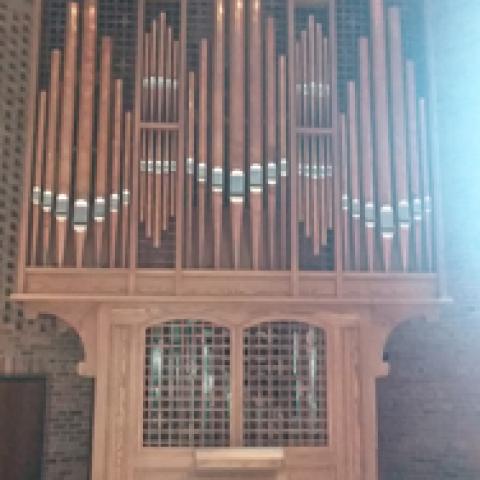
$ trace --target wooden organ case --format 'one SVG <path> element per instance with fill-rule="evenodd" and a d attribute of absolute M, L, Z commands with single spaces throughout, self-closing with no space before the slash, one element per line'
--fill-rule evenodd
<path fill-rule="evenodd" d="M 383 0 L 370 0 L 370 35 L 357 38 L 357 73 L 340 92 L 337 71 L 336 0 L 138 0 L 135 83 L 132 108 L 124 102 L 124 79 L 113 76 L 114 41 L 98 31 L 98 0 L 67 1 L 64 48 L 51 51 L 49 86 L 38 86 L 35 61 L 32 70 L 17 291 L 14 296 L 30 314 L 54 313 L 71 325 L 84 341 L 85 357 L 79 373 L 95 377 L 92 479 L 133 480 L 247 477 L 281 479 L 370 480 L 377 479 L 375 378 L 387 373 L 382 351 L 387 337 L 400 322 L 417 317 L 433 318 L 446 299 L 441 270 L 437 182 L 429 124 L 435 119 L 426 98 L 419 95 L 415 63 L 404 55 L 400 8 L 384 6 Z M 39 24 L 31 45 L 37 59 L 41 33 Z M 36 19 L 41 17 L 41 2 L 35 1 Z"/>

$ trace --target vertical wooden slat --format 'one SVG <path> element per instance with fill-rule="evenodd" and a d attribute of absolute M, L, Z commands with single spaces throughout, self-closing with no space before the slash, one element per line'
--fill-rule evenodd
<path fill-rule="evenodd" d="M 142 104 L 140 112 L 141 118 L 143 120 L 147 120 L 148 106 L 149 78 L 149 37 L 148 33 L 142 34 L 143 40 L 143 52 L 141 66 L 141 80 Z M 139 134 L 141 134 L 142 148 L 140 164 L 140 176 L 139 180 L 140 202 L 140 210 L 139 215 L 141 224 L 146 221 L 146 209 L 147 205 L 146 196 L 147 166 L 148 159 L 147 158 L 147 130 L 139 131 Z M 138 121 L 140 122 L 140 117 Z"/>
<path fill-rule="evenodd" d="M 309 197 L 309 180 L 310 174 L 309 151 L 309 140 L 307 136 L 302 137 L 302 175 L 300 179 L 301 185 L 301 210 L 300 217 L 304 222 L 306 236 L 310 237 L 310 223 L 309 204 L 307 200 Z M 301 124 L 304 126 L 308 126 L 308 108 L 309 104 L 308 99 L 308 74 L 307 76 L 308 66 L 307 33 L 304 29 L 301 33 L 300 43 L 301 47 L 301 73 L 303 94 L 302 97 L 302 120 Z"/>
<path fill-rule="evenodd" d="M 84 13 L 80 86 L 78 140 L 78 149 L 76 169 L 76 186 L 74 210 L 74 227 L 76 235 L 76 267 L 83 267 L 85 245 L 89 215 L 90 180 L 92 156 L 92 147 L 93 105 L 95 86 L 95 70 L 97 6 L 96 0 L 85 0 L 84 7 Z"/>
<path fill-rule="evenodd" d="M 113 138 L 112 154 L 111 177 L 110 202 L 109 201 L 110 211 L 110 228 L 109 251 L 109 265 L 112 269 L 117 266 L 117 247 L 118 225 L 120 210 L 120 179 L 122 135 L 123 90 L 123 85 L 122 80 L 115 80 L 114 85 L 114 95 Z"/>
<path fill-rule="evenodd" d="M 43 264 L 48 264 L 50 260 L 51 242 L 52 214 L 55 184 L 55 176 L 57 165 L 57 154 L 58 140 L 57 135 L 59 115 L 60 68 L 61 56 L 60 50 L 54 49 L 51 55 L 51 65 L 49 95 L 48 122 L 47 135 L 46 154 L 45 175 L 43 193 Z"/>
<path fill-rule="evenodd" d="M 157 105 L 158 93 L 157 82 L 158 78 L 157 45 L 157 20 L 155 19 L 151 21 L 150 42 L 150 56 L 149 60 L 150 64 L 149 91 L 149 118 L 151 121 L 155 121 L 157 117 Z"/>
<path fill-rule="evenodd" d="M 249 132 L 250 142 L 249 146 L 250 190 L 250 217 L 251 239 L 251 262 L 253 270 L 260 269 L 263 239 L 261 234 L 263 211 L 262 207 L 263 177 L 264 172 L 262 159 L 263 155 L 263 111 L 262 106 L 263 102 L 262 91 L 262 23 L 261 10 L 262 4 L 261 0 L 254 0 L 250 13 L 249 32 L 250 39 L 249 62 Z"/>
<path fill-rule="evenodd" d="M 121 239 L 122 243 L 121 250 L 121 267 L 124 268 L 127 266 L 128 254 L 128 232 L 130 212 L 131 194 L 131 169 L 132 147 L 132 116 L 131 112 L 125 112 L 124 131 L 124 148 L 123 157 L 122 180 L 122 235 Z"/>
<path fill-rule="evenodd" d="M 276 121 L 277 117 L 276 100 L 276 56 L 275 25 L 273 17 L 268 17 L 266 24 L 266 56 L 265 60 L 266 66 L 266 146 L 266 163 L 265 167 L 267 184 L 268 218 L 268 242 L 269 266 L 272 270 L 276 268 L 276 259 L 277 248 L 276 244 L 277 236 L 277 218 L 276 204 L 277 174 L 277 164 L 276 160 L 277 156 Z"/>
<path fill-rule="evenodd" d="M 200 43 L 199 80 L 199 103 L 198 126 L 198 158 L 197 171 L 198 193 L 198 265 L 200 268 L 204 266 L 205 258 L 205 213 L 207 170 L 207 156 L 208 108 L 207 104 L 208 98 L 208 43 L 206 39 L 202 39 Z"/>
<path fill-rule="evenodd" d="M 146 148 L 147 152 L 146 165 L 146 190 L 145 233 L 147 238 L 152 238 L 154 225 L 154 221 L 153 217 L 154 213 L 154 204 L 155 198 L 154 194 L 155 158 L 155 140 L 156 132 L 149 128 L 146 132 Z M 148 55 L 146 59 L 148 66 L 148 74 L 147 78 L 148 92 L 147 94 L 145 118 L 148 120 L 152 118 L 151 113 L 152 91 L 152 86 L 151 79 L 153 75 L 152 68 L 153 63 L 152 59 L 153 41 L 153 36 L 152 32 L 147 33 Z"/>
<path fill-rule="evenodd" d="M 109 154 L 110 131 L 111 87 L 111 60 L 112 46 L 110 37 L 106 37 L 102 39 L 101 52 L 100 89 L 99 119 L 97 143 L 97 154 L 96 177 L 94 214 L 95 226 L 95 241 L 96 265 L 101 266 L 104 244 L 104 233 L 106 201 L 107 185 L 107 173 Z"/>
<path fill-rule="evenodd" d="M 36 134 L 37 140 L 36 139 L 35 156 L 34 171 L 32 193 L 32 216 L 31 239 L 31 246 L 30 265 L 36 265 L 37 261 L 39 226 L 41 210 L 42 179 L 44 167 L 45 141 L 47 106 L 47 95 L 46 91 L 41 91 L 39 97 L 38 114 Z"/>
<path fill-rule="evenodd" d="M 398 223 L 397 228 L 399 235 L 400 249 L 403 272 L 408 270 L 409 258 L 410 212 L 408 188 L 406 127 L 405 120 L 405 93 L 402 42 L 400 11 L 398 7 L 393 7 L 388 10 L 388 25 L 390 53 L 390 72 L 391 94 L 392 122 L 393 163 L 396 181 L 396 194 Z"/>
<path fill-rule="evenodd" d="M 63 101 L 61 117 L 59 179 L 58 192 L 56 202 L 56 236 L 57 262 L 59 266 L 63 266 L 65 253 L 70 202 L 71 179 L 74 126 L 75 100 L 76 71 L 77 67 L 78 24 L 79 10 L 78 3 L 72 1 L 68 6 L 67 17 L 63 82 Z"/>
<path fill-rule="evenodd" d="M 233 269 L 240 269 L 240 259 L 245 187 L 245 174 L 244 170 L 245 150 L 245 83 L 244 20 L 245 0 L 237 0 L 231 4 L 229 40 L 230 52 L 229 109 L 229 146 L 230 172 L 230 204 Z"/>
<path fill-rule="evenodd" d="M 287 120 L 286 116 L 287 112 L 287 83 L 286 58 L 284 54 L 279 57 L 278 71 L 279 73 L 279 137 L 280 159 L 280 266 L 283 271 L 287 268 L 288 255 L 287 248 L 287 232 L 288 222 L 287 218 L 288 212 L 287 204 L 288 198 L 288 178 L 287 141 Z"/>
<path fill-rule="evenodd" d="M 387 74 L 386 57 L 386 41 L 384 11 L 384 0 L 370 0 L 371 29 L 372 41 L 372 60 L 374 103 L 375 133 L 375 150 L 378 184 L 378 194 L 380 202 L 380 224 L 382 240 L 384 269 L 389 272 L 391 265 L 391 253 L 394 230 L 392 200 L 391 177 L 390 132 L 390 124 L 388 110 Z"/>
<path fill-rule="evenodd" d="M 366 244 L 366 252 L 368 271 L 374 271 L 375 253 L 375 237 L 376 217 L 374 199 L 373 155 L 372 132 L 371 89 L 370 66 L 369 43 L 367 38 L 363 37 L 359 41 L 359 79 L 360 123 L 360 138 L 362 162 L 362 169 L 364 204 L 365 234 Z"/>

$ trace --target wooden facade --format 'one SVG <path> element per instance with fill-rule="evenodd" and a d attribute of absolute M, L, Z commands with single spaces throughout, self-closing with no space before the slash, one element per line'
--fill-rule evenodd
<path fill-rule="evenodd" d="M 137 48 L 133 110 L 123 108 L 123 79 L 112 77 L 112 40 L 97 30 L 97 1 L 68 2 L 65 49 L 52 51 L 50 88 L 37 88 L 37 67 L 32 68 L 17 289 L 13 296 L 29 314 L 54 313 L 73 326 L 83 340 L 85 356 L 79 372 L 96 378 L 92 478 L 136 480 L 252 476 L 256 478 L 370 480 L 377 478 L 375 380 L 389 371 L 382 357 L 387 336 L 400 322 L 417 317 L 435 318 L 446 297 L 441 267 L 435 164 L 432 160 L 428 99 L 417 95 L 415 64 L 402 51 L 401 12 L 395 6 L 385 11 L 383 0 L 370 0 L 371 36 L 358 38 L 358 78 L 351 78 L 345 92 L 339 92 L 337 76 L 336 0 L 277 0 L 275 10 L 267 0 L 206 1 L 203 29 L 191 21 L 188 0 L 138 0 Z M 222 408 L 212 444 L 202 430 L 209 408 L 203 392 L 217 389 L 200 385 L 198 405 L 182 391 L 179 371 L 189 372 L 191 385 L 213 358 L 202 329 L 213 329 L 222 351 L 218 372 L 197 381 L 214 382 L 220 374 Z M 154 385 L 166 405 L 151 407 L 159 418 L 152 433 L 149 397 L 152 347 L 170 336 L 170 328 L 177 332 L 178 348 L 161 349 L 160 362 L 168 361 L 167 351 L 177 351 L 177 371 L 167 370 L 178 382 Z M 305 377 L 289 390 L 268 384 L 269 378 L 282 383 L 281 365 L 292 355 L 250 345 L 263 337 L 276 346 L 276 326 L 281 324 L 294 358 L 300 358 L 299 341 L 309 356 Z M 288 435 L 278 436 L 281 415 L 271 417 L 270 396 L 291 395 L 310 409 Z M 38 24 L 31 43 L 36 63 L 41 32 Z M 257 404 L 269 421 L 254 424 Z M 191 405 L 178 417 L 175 411 L 181 400 Z M 267 361 L 268 372 L 250 365 Z M 340 107 L 339 95 L 346 97 L 346 109 Z M 197 344 L 199 354 L 184 353 Z M 180 417 L 188 426 L 181 436 Z M 203 421 L 194 422 L 194 410 Z M 158 327 L 158 340 L 150 339 Z"/>

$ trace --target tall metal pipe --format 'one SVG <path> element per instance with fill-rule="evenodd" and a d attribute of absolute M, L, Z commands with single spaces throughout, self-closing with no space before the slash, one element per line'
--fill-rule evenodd
<path fill-rule="evenodd" d="M 198 125 L 198 157 L 197 172 L 198 194 L 198 265 L 200 268 L 204 266 L 205 254 L 205 235 L 206 193 L 207 171 L 207 152 L 208 108 L 207 104 L 208 98 L 208 43 L 206 39 L 202 39 L 200 43 L 199 76 L 199 102 Z"/>
<path fill-rule="evenodd" d="M 347 120 L 345 114 L 341 113 L 339 117 L 340 155 L 341 165 L 341 183 L 342 205 L 343 229 L 343 263 L 345 271 L 351 269 L 351 244 L 350 240 L 351 236 L 350 223 L 349 193 L 348 182 L 348 176 L 349 172 L 348 163 L 348 148 L 347 125 Z"/>
<path fill-rule="evenodd" d="M 411 189 L 413 205 L 413 236 L 415 244 L 415 266 L 417 270 L 422 270 L 422 265 L 421 230 L 423 218 L 423 213 L 420 184 L 420 166 L 418 136 L 416 78 L 415 71 L 415 67 L 412 61 L 408 60 L 406 63 L 406 85 L 407 107 L 407 130 L 408 154 L 411 179 Z"/>
<path fill-rule="evenodd" d="M 372 134 L 371 90 L 370 65 L 369 43 L 367 38 L 361 37 L 359 41 L 359 91 L 360 113 L 360 138 L 362 165 L 362 174 L 364 201 L 364 212 L 367 265 L 369 271 L 374 271 L 375 253 L 375 239 L 376 217 L 374 183 L 373 151 Z"/>
<path fill-rule="evenodd" d="M 249 34 L 250 41 L 249 46 L 249 85 L 250 89 L 249 96 L 249 132 L 250 142 L 249 146 L 250 190 L 250 217 L 251 239 L 251 254 L 252 268 L 257 271 L 260 267 L 263 239 L 261 234 L 262 230 L 262 221 L 263 211 L 262 207 L 263 179 L 264 170 L 263 165 L 263 132 L 262 127 L 263 123 L 262 66 L 262 31 L 261 0 L 254 0 L 250 11 Z"/>
<path fill-rule="evenodd" d="M 388 10 L 388 25 L 390 53 L 390 72 L 392 120 L 393 163 L 396 181 L 396 193 L 398 225 L 400 248 L 403 272 L 408 270 L 409 256 L 410 218 L 407 165 L 407 147 L 405 113 L 404 61 L 402 49 L 402 38 L 400 12 L 399 7 L 393 7 Z"/>
<path fill-rule="evenodd" d="M 132 116 L 131 112 L 125 112 L 124 131 L 124 149 L 122 175 L 122 235 L 121 258 L 121 265 L 124 269 L 127 265 L 129 234 L 129 227 L 131 191 L 130 181 L 131 175 L 132 142 Z"/>
<path fill-rule="evenodd" d="M 83 266 L 85 244 L 89 215 L 90 176 L 91 172 L 92 150 L 93 103 L 95 90 L 96 40 L 97 5 L 96 0 L 85 0 L 82 42 L 82 51 L 80 84 L 78 142 L 78 150 L 76 170 L 76 187 L 74 209 L 74 228 L 76 235 L 76 263 L 77 267 Z"/>
<path fill-rule="evenodd" d="M 276 123 L 277 119 L 276 98 L 276 56 L 275 25 L 273 17 L 268 17 L 266 24 L 266 90 L 266 162 L 267 180 L 268 222 L 268 241 L 269 263 L 270 270 L 276 268 L 276 260 L 277 247 L 276 243 L 277 235 L 277 219 L 276 204 L 277 182 L 277 154 Z"/>
<path fill-rule="evenodd" d="M 215 7 L 214 51 L 213 66 L 213 75 L 212 82 L 213 86 L 212 111 L 212 202 L 213 236 L 214 264 L 214 268 L 220 268 L 221 264 L 221 251 L 223 224 L 223 202 L 224 180 L 224 101 L 225 91 L 224 80 L 225 58 L 225 11 L 224 0 L 215 0 Z"/>
<path fill-rule="evenodd" d="M 245 153 L 245 80 L 244 23 L 244 0 L 235 0 L 231 5 L 229 47 L 230 45 L 229 112 L 229 125 L 230 193 L 231 234 L 232 244 L 233 268 L 240 269 L 241 243 L 245 189 L 245 175 L 244 171 Z"/>
<path fill-rule="evenodd" d="M 287 123 L 286 119 L 287 105 L 287 82 L 286 59 L 286 55 L 281 55 L 279 58 L 278 68 L 279 82 L 279 137 L 280 159 L 280 266 L 284 271 L 287 267 L 287 260 L 288 256 L 287 247 L 287 228 L 288 224 L 287 219 L 287 207 L 288 195 L 287 190 L 289 170 L 288 172 L 287 149 Z"/>
<path fill-rule="evenodd" d="M 39 227 L 41 211 L 42 193 L 42 179 L 44 167 L 45 145 L 45 135 L 47 115 L 47 95 L 46 91 L 41 91 L 39 98 L 37 126 L 37 136 L 35 152 L 35 163 L 32 192 L 32 213 L 31 246 L 30 262 L 34 267 L 37 263 L 37 256 L 39 236 Z"/>
<path fill-rule="evenodd" d="M 351 198 L 351 221 L 353 238 L 352 239 L 351 266 L 355 271 L 361 268 L 360 239 L 361 227 L 360 222 L 361 218 L 360 193 L 360 178 L 359 173 L 360 171 L 358 149 L 358 127 L 357 110 L 356 87 L 355 82 L 349 81 L 347 87 L 347 108 L 349 167 L 349 175 Z"/>
<path fill-rule="evenodd" d="M 51 65 L 49 95 L 48 122 L 46 152 L 45 175 L 42 206 L 43 204 L 43 263 L 46 264 L 50 261 L 51 239 L 51 218 L 53 206 L 55 181 L 55 173 L 57 166 L 57 157 L 58 137 L 57 139 L 58 124 L 60 80 L 60 72 L 61 54 L 59 50 L 55 48 L 51 55 Z"/>
<path fill-rule="evenodd" d="M 75 93 L 77 62 L 79 7 L 76 2 L 68 3 L 65 49 L 65 56 L 63 74 L 63 100 L 61 116 L 60 135 L 60 154 L 58 184 L 58 191 L 56 199 L 56 234 L 57 262 L 59 266 L 63 266 L 65 253 L 70 202 L 72 159 L 75 105 Z"/>
<path fill-rule="evenodd" d="M 326 126 L 332 126 L 332 84 L 332 73 L 330 49 L 330 43 L 328 37 L 324 37 L 323 42 L 323 89 L 324 111 L 323 116 Z M 322 240 L 323 245 L 327 245 L 327 240 L 326 233 L 328 229 L 333 229 L 334 208 L 333 197 L 334 184 L 333 173 L 333 155 L 332 140 L 328 138 L 325 143 L 326 183 L 325 191 L 326 195 L 326 200 L 327 222 L 328 228 L 323 231 L 324 238 Z"/>
<path fill-rule="evenodd" d="M 427 271 L 432 271 L 433 267 L 433 236 L 432 187 L 430 163 L 429 154 L 426 103 L 425 98 L 420 98 L 418 102 L 419 120 L 420 161 L 423 183 L 423 198 L 424 240 L 425 247 L 424 264 Z"/>
<path fill-rule="evenodd" d="M 96 182 L 95 191 L 94 215 L 95 227 L 95 240 L 96 262 L 97 266 L 101 266 L 103 252 L 104 238 L 104 226 L 106 218 L 107 171 L 109 155 L 110 131 L 111 87 L 111 62 L 112 46 L 110 37 L 105 37 L 102 39 L 101 52 L 100 85 L 100 97 L 97 148 Z"/>
<path fill-rule="evenodd" d="M 164 135 L 164 141 L 162 179 L 162 227 L 165 232 L 168 228 L 170 210 L 169 203 L 173 187 L 173 183 L 170 178 L 171 154 L 172 136 L 171 132 L 166 131 Z M 166 79 L 165 86 L 166 93 L 165 100 L 165 122 L 171 122 L 173 118 L 173 95 L 174 91 L 173 84 L 173 54 L 174 50 L 173 39 L 173 32 L 171 27 L 167 27 L 166 36 L 166 44 L 165 75 Z"/>
<path fill-rule="evenodd" d="M 120 192 L 121 158 L 122 136 L 123 96 L 123 85 L 122 80 L 115 80 L 114 85 L 114 91 L 115 95 L 114 100 L 113 135 L 111 178 L 110 203 L 109 201 L 110 210 L 110 231 L 109 254 L 109 265 L 112 269 L 117 266 L 117 246 L 118 226 L 121 203 Z"/>
<path fill-rule="evenodd" d="M 179 140 L 178 133 L 174 131 L 175 132 L 170 132 L 170 157 L 169 161 L 170 199 L 170 216 L 175 217 L 176 205 L 176 161 L 178 149 L 178 142 Z M 178 95 L 179 75 L 178 71 L 179 63 L 179 41 L 175 40 L 173 43 L 173 68 L 172 72 L 173 80 L 173 95 L 172 118 L 173 121 L 178 121 Z"/>
<path fill-rule="evenodd" d="M 194 72 L 190 72 L 188 78 L 188 124 L 187 156 L 185 164 L 185 180 L 186 184 L 185 195 L 185 229 L 184 238 L 186 266 L 192 268 L 193 242 L 193 190 L 195 157 L 195 76 Z"/>
<path fill-rule="evenodd" d="M 390 137 L 390 124 L 388 106 L 388 90 L 386 54 L 386 41 L 384 11 L 384 0 L 370 0 L 371 29 L 372 43 L 372 60 L 374 103 L 375 135 L 375 144 L 374 149 L 376 158 L 378 185 L 378 195 L 380 203 L 380 224 L 384 270 L 389 271 L 391 267 L 391 252 L 394 233 L 394 220 L 392 202 L 391 172 Z"/>

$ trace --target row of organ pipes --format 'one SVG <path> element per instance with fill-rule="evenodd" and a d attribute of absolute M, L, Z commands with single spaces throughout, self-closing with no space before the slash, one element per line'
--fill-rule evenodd
<path fill-rule="evenodd" d="M 433 269 L 432 175 L 429 162 L 426 102 L 425 98 L 417 96 L 416 68 L 414 62 L 404 57 L 401 27 L 401 14 L 398 7 L 390 7 L 385 15 L 382 0 L 371 0 L 372 30 L 371 44 L 366 37 L 360 38 L 358 44 L 358 81 L 352 80 L 347 83 L 346 112 L 340 114 L 339 124 L 343 231 L 343 262 L 345 270 L 429 271 Z"/>
<path fill-rule="evenodd" d="M 52 50 L 49 88 L 40 90 L 38 97 L 36 140 L 32 185 L 30 263 L 34 265 L 81 266 L 89 265 L 115 267 L 127 265 L 128 259 L 132 141 L 133 126 L 131 113 L 123 109 L 123 81 L 112 77 L 112 41 L 108 36 L 101 39 L 100 65 L 98 94 L 96 93 L 97 5 L 95 0 L 84 0 L 82 9 L 77 1 L 68 3 L 65 45 L 63 53 L 58 49 Z M 92 161 L 94 150 L 96 161 Z"/>
<path fill-rule="evenodd" d="M 305 238 L 310 259 L 319 258 L 333 240 L 342 244 L 344 270 L 389 271 L 430 271 L 434 268 L 431 171 L 429 165 L 426 100 L 417 96 L 416 65 L 403 54 L 400 11 L 397 6 L 384 11 L 383 0 L 370 0 L 371 38 L 361 37 L 358 42 L 358 77 L 347 82 L 345 112 L 339 111 L 332 94 L 336 78 L 332 73 L 335 42 L 330 36 L 331 22 L 311 12 L 294 29 L 294 38 L 288 38 L 292 66 L 278 39 L 277 19 L 266 15 L 261 0 L 213 0 L 213 31 L 196 45 L 196 60 L 182 76 L 181 62 L 186 49 L 181 40 L 181 31 L 165 11 L 148 21 L 141 41 L 139 120 L 123 109 L 123 80 L 112 78 L 112 41 L 107 37 L 100 39 L 100 69 L 96 73 L 97 0 L 68 3 L 65 49 L 51 52 L 50 86 L 38 92 L 30 235 L 30 265 L 125 267 L 129 264 L 129 242 L 142 237 L 159 255 L 178 217 L 176 248 L 182 248 L 182 268 L 213 268 L 285 270 L 291 268 L 292 230 Z M 131 195 L 133 178 L 138 178 L 138 225 L 132 228 Z M 290 225 L 294 208 L 298 225 Z M 177 173 L 181 161 L 183 175 Z M 293 152 L 291 131 L 295 139 Z"/>

